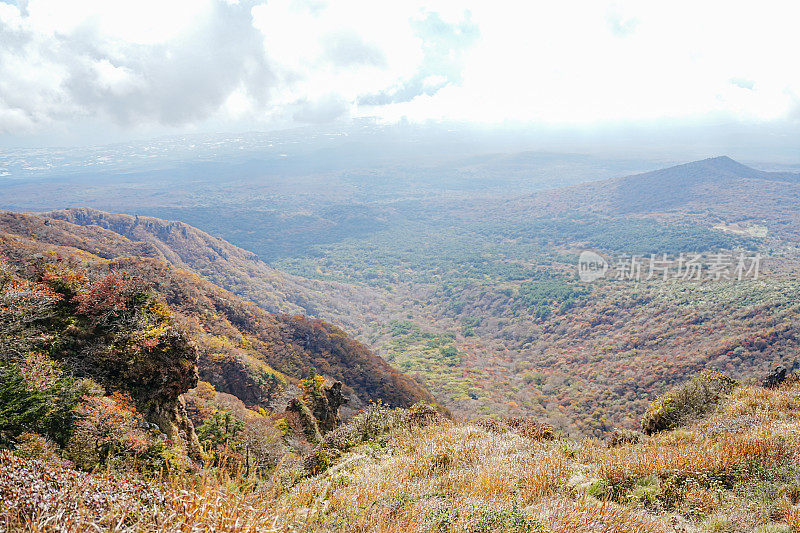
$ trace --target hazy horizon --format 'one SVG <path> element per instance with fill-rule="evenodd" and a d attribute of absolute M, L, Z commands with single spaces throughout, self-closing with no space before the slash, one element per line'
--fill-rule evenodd
<path fill-rule="evenodd" d="M 491 149 L 573 152 L 684 161 L 723 154 L 739 159 L 787 164 L 800 163 L 800 80 L 785 55 L 800 46 L 792 7 L 778 1 L 749 7 L 725 3 L 650 5 L 632 2 L 569 2 L 558 6 L 437 2 L 363 5 L 359 2 L 235 1 L 106 3 L 89 0 L 69 3 L 41 0 L 14 2 L 0 1 L 0 147 L 21 148 L 101 146 L 182 135 L 281 131 L 293 128 L 349 129 L 366 119 L 384 126 L 451 129 L 493 139 Z M 519 136 L 504 147 L 498 138 Z"/>

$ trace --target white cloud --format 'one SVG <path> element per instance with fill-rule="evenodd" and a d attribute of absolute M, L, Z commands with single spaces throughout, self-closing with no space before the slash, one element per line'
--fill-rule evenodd
<path fill-rule="evenodd" d="M 334 120 L 349 116 L 379 116 L 388 121 L 442 119 L 496 123 L 506 121 L 558 124 L 590 124 L 667 119 L 698 120 L 709 116 L 749 121 L 797 120 L 800 97 L 800 70 L 794 68 L 800 37 L 794 26 L 800 14 L 792 3 L 774 0 L 757 3 L 675 0 L 671 2 L 571 0 L 559 2 L 445 2 L 386 2 L 291 0 L 189 0 L 171 1 L 29 0 L 20 7 L 0 2 L 0 131 L 10 135 L 67 127 L 76 120 L 118 124 L 124 127 L 152 124 L 201 129 L 206 122 L 267 127 L 281 122 Z"/>
<path fill-rule="evenodd" d="M 75 32 L 82 26 L 89 26 L 98 31 L 102 38 L 109 38 L 133 44 L 154 44 L 174 38 L 195 24 L 207 14 L 212 2 L 208 0 L 147 0 L 127 1 L 87 0 L 53 1 L 30 0 L 26 3 L 27 19 L 37 31 L 50 34 Z"/>
<path fill-rule="evenodd" d="M 788 114 L 800 86 L 794 70 L 789 67 L 793 50 L 800 49 L 799 33 L 791 30 L 792 20 L 797 20 L 786 3 L 756 4 L 676 2 L 662 3 L 635 2 L 627 5 L 570 1 L 557 3 L 529 3 L 525 10 L 504 9 L 496 3 L 474 8 L 473 17 L 480 25 L 481 41 L 467 56 L 463 84 L 418 102 L 393 113 L 412 116 L 436 113 L 441 117 L 464 118 L 488 122 L 504 120 L 531 120 L 552 123 L 580 123 L 702 116 L 721 113 L 737 119 L 776 120 Z M 607 24 L 609 12 L 619 20 L 636 20 L 635 29 L 622 36 Z M 745 97 L 730 88 L 731 77 L 754 79 L 754 90 Z"/>

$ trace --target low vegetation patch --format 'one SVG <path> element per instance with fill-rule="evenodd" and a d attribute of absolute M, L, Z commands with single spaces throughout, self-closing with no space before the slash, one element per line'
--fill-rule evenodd
<path fill-rule="evenodd" d="M 721 399 L 736 386 L 736 382 L 722 372 L 707 370 L 702 372 L 696 377 L 659 397 L 650 404 L 641 422 L 642 431 L 648 434 L 675 428 L 687 422 L 700 417 L 716 408 Z"/>

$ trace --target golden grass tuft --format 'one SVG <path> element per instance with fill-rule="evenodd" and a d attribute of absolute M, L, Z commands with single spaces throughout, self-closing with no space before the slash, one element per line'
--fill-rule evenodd
<path fill-rule="evenodd" d="M 787 510 L 786 515 L 786 519 L 787 523 L 791 530 L 795 533 L 800 533 L 800 510 L 796 507 L 792 506 Z"/>
<path fill-rule="evenodd" d="M 714 443 L 705 443 L 689 442 L 670 444 L 648 441 L 611 448 L 594 445 L 581 447 L 580 456 L 582 460 L 596 467 L 598 476 L 613 482 L 653 475 L 660 476 L 678 472 L 711 473 L 724 472 L 749 461 L 756 461 L 763 466 L 775 464 L 785 459 L 790 451 L 785 442 L 780 439 L 770 437 L 762 438 L 749 436 L 740 438 L 726 438 Z"/>
<path fill-rule="evenodd" d="M 511 512 L 517 505 L 520 509 L 553 493 L 569 474 L 570 464 L 566 456 L 553 445 L 532 440 L 511 432 L 497 433 L 473 425 L 443 422 L 437 425 L 408 429 L 395 433 L 386 448 L 393 450 L 392 455 L 374 457 L 366 453 L 352 455 L 350 464 L 340 464 L 320 476 L 303 481 L 283 501 L 281 525 L 303 520 L 305 525 L 323 528 L 335 526 L 349 530 L 376 531 L 429 531 L 432 523 L 454 516 L 453 523 L 463 527 L 492 511 Z"/>
<path fill-rule="evenodd" d="M 610 502 L 604 502 L 588 499 L 581 501 L 573 501 L 565 499 L 547 501 L 542 505 L 539 515 L 552 533 L 591 532 L 595 533 L 674 533 L 676 530 L 669 521 Z"/>
<path fill-rule="evenodd" d="M 788 386 L 771 389 L 753 386 L 747 387 L 740 387 L 734 390 L 722 407 L 720 416 L 758 415 L 767 417 L 772 420 L 786 421 L 793 420 L 800 420 L 800 384 L 793 383 Z"/>

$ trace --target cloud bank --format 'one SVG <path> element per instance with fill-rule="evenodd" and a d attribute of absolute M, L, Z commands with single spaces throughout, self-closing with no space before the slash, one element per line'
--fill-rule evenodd
<path fill-rule="evenodd" d="M 0 133 L 5 139 L 90 126 L 132 131 L 148 126 L 174 131 L 237 127 L 263 128 L 373 116 L 389 121 L 449 120 L 490 124 L 508 122 L 565 125 L 586 125 L 665 120 L 798 121 L 800 116 L 800 71 L 794 67 L 800 36 L 794 27 L 798 13 L 791 3 L 776 1 L 749 3 L 675 1 L 667 4 L 629 1 L 502 2 L 382 2 L 294 0 L 183 0 L 169 1 L 30 0 L 12 3 L 0 1 Z"/>

